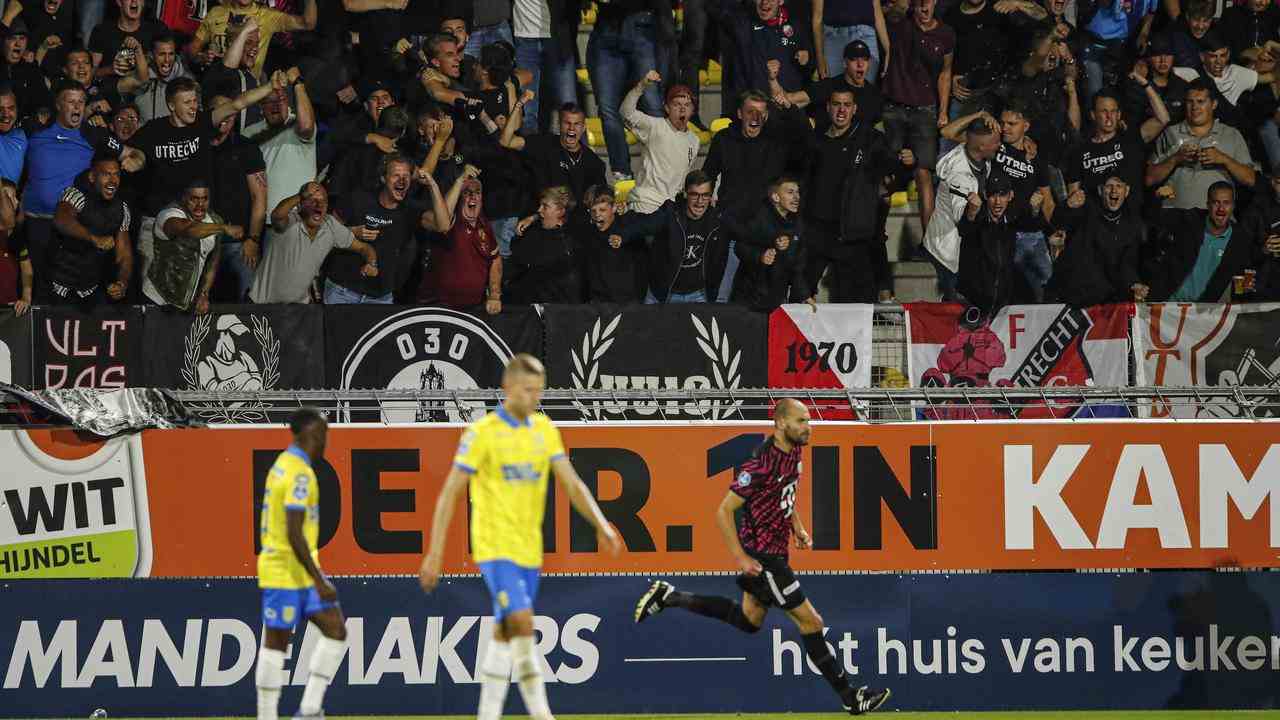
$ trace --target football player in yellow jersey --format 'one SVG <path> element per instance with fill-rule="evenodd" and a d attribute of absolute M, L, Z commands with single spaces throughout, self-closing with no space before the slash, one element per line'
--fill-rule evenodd
<path fill-rule="evenodd" d="M 317 479 L 311 464 L 323 457 L 327 436 L 327 423 L 323 414 L 314 408 L 301 408 L 289 419 L 294 441 L 276 460 L 267 477 L 260 524 L 261 550 L 258 559 L 259 584 L 262 592 L 264 635 L 256 670 L 258 720 L 277 720 L 279 694 L 284 681 L 284 657 L 294 629 L 300 619 L 310 620 L 323 633 L 310 658 L 310 673 L 297 717 L 324 717 L 321 708 L 323 697 L 345 654 L 346 640 L 345 621 L 337 600 L 337 591 L 318 566 L 319 499 Z"/>
<path fill-rule="evenodd" d="M 472 553 L 492 597 L 496 628 L 481 669 L 482 685 L 478 716 L 480 720 L 496 720 L 500 717 L 513 669 L 527 710 L 534 720 L 552 720 L 541 676 L 541 661 L 534 649 L 533 610 L 542 558 L 542 522 L 545 509 L 548 472 L 552 471 L 569 496 L 572 506 L 595 527 L 599 543 L 616 556 L 621 550 L 621 542 L 567 458 L 558 430 L 538 409 L 546 381 L 542 362 L 527 354 L 518 354 L 508 363 L 502 381 L 505 398 L 502 406 L 467 428 L 435 508 L 429 548 L 419 571 L 422 588 L 429 594 L 439 583 L 447 533 L 460 494 L 469 486 L 472 506 L 471 523 Z"/>

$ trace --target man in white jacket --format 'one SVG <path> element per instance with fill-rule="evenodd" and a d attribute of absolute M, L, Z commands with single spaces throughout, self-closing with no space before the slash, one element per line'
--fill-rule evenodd
<path fill-rule="evenodd" d="M 959 270 L 960 240 L 957 223 L 965 211 L 969 195 L 975 193 L 981 195 L 991 168 L 991 161 L 1000 145 L 1001 136 L 986 123 L 974 122 L 966 129 L 965 143 L 954 148 L 939 159 L 936 170 L 939 183 L 935 209 L 924 235 L 924 246 L 937 271 L 943 301 L 949 301 L 955 298 Z"/>
<path fill-rule="evenodd" d="M 637 174 L 636 185 L 629 197 L 630 210 L 650 215 L 682 191 L 685 177 L 693 169 L 699 150 L 699 139 L 688 124 L 693 112 L 693 93 L 686 85 L 672 85 L 667 92 L 664 106 L 665 118 L 656 118 L 638 110 L 638 101 L 649 84 L 661 82 L 661 76 L 652 69 L 624 98 L 621 108 L 626 126 L 633 132 L 644 147 L 642 166 Z"/>

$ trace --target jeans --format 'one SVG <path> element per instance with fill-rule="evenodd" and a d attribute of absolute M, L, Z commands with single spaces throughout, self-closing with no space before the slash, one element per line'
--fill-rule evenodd
<path fill-rule="evenodd" d="M 84 43 L 88 46 L 93 29 L 103 22 L 105 5 L 105 0 L 80 0 L 77 6 L 79 13 L 80 25 L 78 29 Z M 62 44 L 67 45 L 67 38 Z"/>
<path fill-rule="evenodd" d="M 886 145 L 895 157 L 903 148 L 910 148 L 914 154 L 917 169 L 926 169 L 932 172 L 935 168 L 938 157 L 938 147 L 939 131 L 937 127 L 937 105 L 915 107 L 899 105 L 891 102 L 885 103 L 883 118 Z"/>
<path fill-rule="evenodd" d="M 736 254 L 736 240 L 731 239 L 729 242 L 727 260 L 723 276 L 717 293 L 716 302 L 723 303 L 728 303 L 732 292 L 735 277 L 740 264 L 740 260 Z"/>
<path fill-rule="evenodd" d="M 393 293 L 388 293 L 381 296 L 372 296 L 353 291 L 326 279 L 323 296 L 324 304 L 328 305 L 351 304 L 393 304 Z"/>
<path fill-rule="evenodd" d="M 500 256 L 506 258 L 510 256 L 511 252 L 511 244 L 515 234 L 519 217 L 490 219 L 490 224 L 493 230 L 498 246 Z"/>
<path fill-rule="evenodd" d="M 705 290 L 700 289 L 689 293 L 669 293 L 664 302 L 669 304 L 676 303 L 707 303 Z M 659 304 L 659 301 L 650 289 L 646 294 L 645 300 L 645 304 Z"/>
<path fill-rule="evenodd" d="M 1085 84 L 1086 96 L 1081 99 L 1082 104 L 1087 103 L 1088 107 L 1092 108 L 1092 99 L 1096 93 L 1102 89 L 1105 83 L 1105 63 L 1109 62 L 1114 66 L 1114 58 L 1108 61 L 1107 54 L 1117 47 L 1124 48 L 1124 39 L 1119 40 L 1086 42 L 1081 52 L 1082 60 L 1086 73 Z M 1125 69 L 1119 69 L 1120 76 L 1124 77 Z"/>
<path fill-rule="evenodd" d="M 694 95 L 694 116 L 698 117 L 699 107 L 700 85 L 699 70 L 703 62 L 708 23 L 707 0 L 684 0 L 683 27 L 680 34 L 677 64 L 679 73 L 678 82 L 690 86 Z"/>
<path fill-rule="evenodd" d="M 942 302 L 951 302 L 960 298 L 957 291 L 958 281 L 958 274 L 952 271 L 929 252 L 925 250 L 925 255 L 934 266 L 936 271 L 939 290 Z"/>
<path fill-rule="evenodd" d="M 479 58 L 480 52 L 483 47 L 495 42 L 502 41 L 514 44 L 511 27 L 508 22 L 504 21 L 495 25 L 477 27 L 472 29 L 464 53 L 475 58 Z"/>
<path fill-rule="evenodd" d="M 1267 171 L 1274 172 L 1280 169 L 1280 129 L 1274 119 L 1268 119 L 1258 129 L 1267 159 Z"/>
<path fill-rule="evenodd" d="M 1052 276 L 1053 264 L 1043 232 L 1017 232 L 1016 239 L 1014 265 L 1021 270 L 1031 289 L 1036 303 L 1043 302 L 1044 289 Z"/>
<path fill-rule="evenodd" d="M 242 303 L 254 280 L 255 270 L 248 267 L 243 258 L 243 241 L 220 243 L 219 266 L 215 290 L 219 301 L 233 303 Z"/>
<path fill-rule="evenodd" d="M 654 20 L 650 11 L 630 15 L 618 25 L 596 24 L 590 36 L 587 49 L 587 64 L 600 115 L 607 148 L 610 170 L 631 175 L 631 161 L 620 110 L 622 98 L 648 71 L 656 68 L 662 74 L 665 69 L 658 66 Z M 656 117 L 661 116 L 661 99 L 656 85 L 649 85 L 641 98 L 640 109 Z"/>
<path fill-rule="evenodd" d="M 539 128 L 540 102 L 545 70 L 546 99 L 556 110 L 564 103 L 576 101 L 576 69 L 573 54 L 560 58 L 556 57 L 555 44 L 551 38 L 527 38 L 515 37 L 515 66 L 528 70 L 533 74 L 530 89 L 535 92 L 534 99 L 527 104 L 524 110 L 522 131 L 527 134 L 537 133 Z"/>
<path fill-rule="evenodd" d="M 824 25 L 824 55 L 829 77 L 838 77 L 845 72 L 844 48 L 852 41 L 861 40 L 866 43 L 871 55 L 867 77 L 872 83 L 876 83 L 879 77 L 880 60 L 877 35 L 874 27 L 869 25 L 839 26 Z"/>

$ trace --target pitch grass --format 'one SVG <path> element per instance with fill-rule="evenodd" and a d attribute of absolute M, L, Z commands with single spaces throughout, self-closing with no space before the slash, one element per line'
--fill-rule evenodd
<path fill-rule="evenodd" d="M 897 712 L 885 708 L 866 716 L 873 720 L 881 716 L 885 720 L 1128 720 L 1131 716 L 1135 720 L 1280 720 L 1280 710 L 1200 710 L 1178 711 L 1165 710 L 1145 711 L 1130 710 L 1110 711 L 1043 712 Z M 828 720 L 843 715 L 838 712 L 777 712 L 773 714 L 740 714 L 726 712 L 718 715 L 557 715 L 557 720 L 811 720 Z M 330 715 L 330 720 L 475 720 L 475 715 Z M 194 717 L 190 720 L 252 720 L 245 717 Z M 528 717 L 523 715 L 507 715 L 506 717 Z"/>

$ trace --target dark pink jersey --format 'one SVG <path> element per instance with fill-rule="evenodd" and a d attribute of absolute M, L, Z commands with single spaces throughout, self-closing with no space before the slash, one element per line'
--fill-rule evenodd
<path fill-rule="evenodd" d="M 792 516 L 801 469 L 801 446 L 795 446 L 789 454 L 778 449 L 771 438 L 753 452 L 752 456 L 742 467 L 730 490 L 745 500 L 738 524 L 739 540 L 748 553 L 787 556 L 792 530 Z"/>

